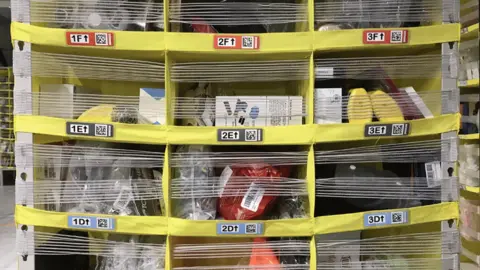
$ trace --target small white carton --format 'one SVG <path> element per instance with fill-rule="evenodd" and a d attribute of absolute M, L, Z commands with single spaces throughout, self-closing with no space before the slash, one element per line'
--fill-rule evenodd
<path fill-rule="evenodd" d="M 315 88 L 315 124 L 323 124 L 342 123 L 342 88 Z"/>
<path fill-rule="evenodd" d="M 303 98 L 300 96 L 267 96 L 267 117 L 266 126 L 277 126 L 298 125 L 302 125 L 303 113 Z"/>
<path fill-rule="evenodd" d="M 145 124 L 166 125 L 166 108 L 165 89 L 157 88 L 140 88 L 139 99 L 139 124 Z"/>

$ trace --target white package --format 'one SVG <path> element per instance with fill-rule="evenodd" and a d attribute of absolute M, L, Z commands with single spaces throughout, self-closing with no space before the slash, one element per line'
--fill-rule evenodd
<path fill-rule="evenodd" d="M 277 126 L 298 125 L 302 125 L 303 111 L 303 98 L 300 96 L 267 96 L 267 115 L 266 126 Z"/>
<path fill-rule="evenodd" d="M 99 94 L 98 90 L 87 89 L 82 87 L 71 84 L 42 84 L 40 86 L 39 107 L 38 105 L 39 115 L 53 117 L 68 119 L 76 119 L 85 111 L 89 109 L 86 105 L 91 103 L 90 98 L 82 95 L 83 94 Z M 62 104 L 61 109 L 60 109 L 51 102 L 55 99 Z"/>
<path fill-rule="evenodd" d="M 239 126 L 252 127 L 265 126 L 266 124 L 267 111 L 266 100 L 267 96 L 217 96 L 215 104 L 215 126 L 225 126 L 232 127 Z"/>
<path fill-rule="evenodd" d="M 145 124 L 166 125 L 166 108 L 165 89 L 149 88 L 140 88 L 139 99 L 139 124 Z"/>
<path fill-rule="evenodd" d="M 315 124 L 321 124 L 342 123 L 342 88 L 315 88 Z"/>
<path fill-rule="evenodd" d="M 240 126 L 251 127 L 274 126 L 301 125 L 303 117 L 303 98 L 300 96 L 216 96 L 215 109 L 216 126 Z"/>
<path fill-rule="evenodd" d="M 406 87 L 404 88 L 399 88 L 399 91 L 406 94 L 415 105 L 416 108 L 420 111 L 424 118 L 433 118 L 434 116 L 433 114 L 423 100 L 418 94 L 414 88 L 412 87 Z"/>
<path fill-rule="evenodd" d="M 333 265 L 334 269 L 338 270 L 343 269 L 352 269 L 358 267 L 360 264 L 360 247 L 361 231 L 354 231 L 352 232 L 347 232 L 330 234 L 322 235 L 317 236 L 317 243 L 321 243 L 323 241 L 327 241 L 329 246 L 331 243 L 332 245 L 328 250 L 334 251 L 334 255 L 317 255 L 317 265 L 321 266 L 323 264 Z M 335 241 L 342 243 L 352 241 L 350 245 L 350 243 L 334 245 Z"/>

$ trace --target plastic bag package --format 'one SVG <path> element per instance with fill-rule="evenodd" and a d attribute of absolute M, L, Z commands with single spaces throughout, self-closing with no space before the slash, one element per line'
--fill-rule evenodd
<path fill-rule="evenodd" d="M 417 18 L 421 12 L 422 8 L 421 1 L 403 0 L 394 0 L 390 1 L 378 0 L 371 0 L 367 1 L 361 0 L 322 0 L 316 2 L 316 17 L 318 21 L 315 28 L 319 31 L 326 31 L 347 29 L 368 28 L 385 28 L 406 27 L 419 26 L 420 23 Z"/>
<path fill-rule="evenodd" d="M 211 150 L 206 146 L 191 145 L 189 146 L 180 146 L 177 150 L 178 153 L 185 153 L 187 157 L 182 165 L 175 172 L 177 177 L 176 181 L 182 181 L 181 186 L 185 189 L 180 191 L 187 196 L 193 192 L 202 194 L 208 194 L 215 189 L 214 183 L 210 180 L 214 177 L 214 173 L 212 165 L 208 160 L 200 159 L 195 154 L 195 152 L 207 152 Z M 216 211 L 217 197 L 205 197 L 197 198 L 197 196 L 191 196 L 187 199 L 176 199 L 173 203 L 173 216 L 186 219 L 199 220 L 211 220 L 216 218 Z"/>
<path fill-rule="evenodd" d="M 164 257 L 158 255 L 164 255 L 155 251 L 155 247 L 144 245 L 141 244 L 146 242 L 155 238 L 161 238 L 158 236 L 112 235 L 110 235 L 109 240 L 116 242 L 110 247 L 113 256 L 98 258 L 95 270 L 157 270 L 164 269 Z"/>
<path fill-rule="evenodd" d="M 285 166 L 283 167 L 273 167 L 266 164 L 257 164 L 247 167 L 232 167 L 232 176 L 245 177 L 251 179 L 251 183 L 246 193 L 240 192 L 233 196 L 223 196 L 219 199 L 218 210 L 222 217 L 228 220 L 244 220 L 259 219 L 270 209 L 277 199 L 277 196 L 272 196 L 264 195 L 269 184 L 275 184 L 275 181 L 279 181 L 279 177 L 288 177 L 290 168 Z M 240 178 L 231 177 L 225 184 L 223 191 L 225 193 L 235 193 L 237 186 L 235 183 L 236 179 L 242 179 Z"/>
<path fill-rule="evenodd" d="M 204 0 L 200 1 L 190 0 L 182 0 L 179 8 L 172 12 L 174 18 L 177 17 L 182 18 L 172 22 L 181 22 L 181 32 L 216 33 L 261 33 L 284 32 L 294 32 L 296 28 L 296 23 L 303 21 L 300 18 L 306 17 L 306 6 L 297 7 L 293 6 L 298 3 L 293 0 L 271 0 L 257 4 L 256 1 L 248 0 Z M 297 17 L 293 16 L 297 13 Z"/>
<path fill-rule="evenodd" d="M 70 164 L 67 170 L 65 181 L 72 181 L 67 185 L 80 187 L 74 190 L 69 188 L 64 189 L 62 202 L 72 202 L 61 205 L 62 211 L 67 212 L 120 215 L 127 216 L 131 215 L 150 216 L 158 216 L 162 215 L 160 202 L 161 192 L 161 187 L 156 185 L 153 181 L 155 179 L 161 180 L 161 174 L 159 170 L 150 168 L 132 168 L 132 164 L 130 160 L 126 159 L 104 159 L 98 158 L 104 156 L 101 148 L 114 148 L 115 144 L 82 142 L 76 142 L 76 146 L 90 146 L 85 150 L 71 154 Z M 144 189 L 153 190 L 154 193 L 159 195 L 157 199 L 150 199 L 154 194 L 147 194 L 148 199 L 144 199 L 140 191 L 138 191 Z M 111 200 L 112 196 L 116 200 Z M 78 193 L 78 189 L 82 191 Z"/>
<path fill-rule="evenodd" d="M 464 185 L 476 187 L 480 186 L 479 165 L 480 149 L 478 144 L 463 144 L 459 146 L 459 179 L 460 183 L 464 184 Z"/>
<path fill-rule="evenodd" d="M 61 1 L 55 6 L 52 27 L 71 29 L 88 29 L 126 31 L 163 31 L 163 2 L 155 0 L 119 0 L 115 1 L 107 0 L 95 0 L 93 1 Z M 37 10 L 34 5 L 32 9 L 33 15 L 33 21 L 37 22 L 51 21 L 50 17 L 43 13 L 51 7 L 48 3 L 42 8 L 40 4 Z"/>

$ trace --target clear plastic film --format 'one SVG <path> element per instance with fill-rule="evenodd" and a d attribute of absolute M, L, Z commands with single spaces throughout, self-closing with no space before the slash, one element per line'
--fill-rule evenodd
<path fill-rule="evenodd" d="M 387 87 L 377 86 L 373 86 L 370 88 L 356 88 L 348 89 L 348 95 L 343 95 L 346 91 L 341 88 L 316 88 L 315 93 L 314 105 L 315 107 L 315 122 L 319 124 L 371 122 L 377 121 L 382 122 L 389 122 L 431 118 L 440 113 L 437 104 L 442 104 L 443 100 L 448 100 L 452 105 L 451 111 L 458 111 L 458 102 L 455 102 L 455 97 L 458 96 L 458 89 L 439 91 L 421 91 L 417 92 L 413 87 L 397 88 L 393 91 Z"/>
<path fill-rule="evenodd" d="M 31 93 L 21 92 L 15 94 L 17 102 L 16 103 L 15 115 L 34 115 L 54 117 L 66 119 L 76 119 L 80 120 L 88 118 L 95 119 L 100 122 L 116 122 L 132 124 L 151 124 L 153 119 L 165 117 L 166 113 L 164 108 L 163 113 L 160 108 L 146 105 L 151 100 L 151 96 L 132 96 L 106 95 L 100 94 L 100 91 L 88 89 L 79 86 L 60 84 L 45 84 L 40 86 L 40 92 Z"/>
<path fill-rule="evenodd" d="M 454 230 L 449 230 L 442 232 L 436 232 L 416 233 L 369 238 L 365 238 L 360 232 L 350 232 L 316 236 L 317 269 L 321 270 L 344 268 L 360 270 L 365 269 L 396 269 L 400 270 L 417 269 L 439 269 L 442 265 L 449 264 L 454 268 L 459 248 L 458 231 Z"/>
<path fill-rule="evenodd" d="M 477 0 L 468 0 L 466 1 L 461 1 L 460 4 L 461 4 L 460 9 L 460 21 L 462 25 L 462 27 L 467 27 L 479 22 L 479 12 L 478 14 L 479 6 L 479 1 Z"/>
<path fill-rule="evenodd" d="M 174 119 L 194 119 L 202 125 L 209 126 L 222 126 L 241 125 L 242 121 L 242 117 L 245 113 L 244 119 L 249 116 L 255 122 L 255 126 L 281 126 L 293 124 L 302 124 L 307 110 L 303 97 L 299 96 L 221 96 L 217 95 L 216 97 L 177 97 L 174 113 Z M 254 115 L 255 107 L 259 112 Z"/>
<path fill-rule="evenodd" d="M 459 80 L 472 80 L 479 79 L 479 43 L 478 39 L 473 39 L 464 41 L 460 44 L 459 52 L 460 56 L 460 65 Z M 478 8 L 477 13 L 478 15 Z"/>
<path fill-rule="evenodd" d="M 236 220 L 269 219 L 300 218 L 306 217 L 308 212 L 307 192 L 306 179 L 292 178 L 298 172 L 296 166 L 306 165 L 307 152 L 202 152 L 196 151 L 184 152 L 185 147 L 179 152 L 173 153 L 169 164 L 180 172 L 180 177 L 171 180 L 170 194 L 174 201 L 174 216 L 192 219 L 219 219 Z M 200 172 L 192 174 L 198 170 Z M 206 172 L 210 172 L 207 177 Z"/>
<path fill-rule="evenodd" d="M 480 186 L 479 165 L 479 160 L 480 152 L 478 144 L 459 144 L 459 179 L 461 184 L 469 186 L 473 186 L 475 187 Z"/>
<path fill-rule="evenodd" d="M 24 194 L 30 194 L 34 196 L 16 197 L 20 204 L 32 203 L 37 207 L 52 211 L 121 215 L 161 216 L 161 202 L 162 198 L 161 171 L 163 160 L 163 152 L 155 152 L 114 148 L 114 144 L 83 142 L 77 142 L 75 146 L 61 145 L 17 145 L 18 149 L 27 149 L 21 147 L 32 147 L 34 152 L 34 162 L 31 166 L 37 168 L 37 181 L 19 186 Z M 33 198 L 33 202 L 25 202 L 26 198 Z"/>
<path fill-rule="evenodd" d="M 14 93 L 13 88 L 13 76 L 11 76 L 11 70 L 9 69 L 0 68 L 0 140 L 0 151 L 1 155 L 0 168 L 5 169 L 11 169 L 15 167 L 14 143 L 15 139 L 14 127 L 13 124 L 14 120 L 13 113 L 14 109 L 13 102 L 13 97 Z"/>
<path fill-rule="evenodd" d="M 156 270 L 164 268 L 165 248 L 165 238 L 160 236 L 146 236 L 110 234 L 106 237 L 94 237 L 85 232 L 78 232 L 62 230 L 56 233 L 50 233 L 37 231 L 33 232 L 27 231 L 26 234 L 31 236 L 35 239 L 32 243 L 22 238 L 17 239 L 17 249 L 22 256 L 35 255 L 35 259 L 36 269 L 44 270 L 49 269 L 59 269 L 60 266 L 71 269 L 94 270 Z"/>
<path fill-rule="evenodd" d="M 338 164 L 361 163 L 383 162 L 390 163 L 403 163 L 441 161 L 444 162 L 456 162 L 457 158 L 457 138 L 449 138 L 447 139 L 441 139 L 421 141 L 404 142 L 385 144 L 348 148 L 336 150 L 320 151 L 315 152 L 316 164 Z"/>
<path fill-rule="evenodd" d="M 393 56 L 363 57 L 335 58 L 323 58 L 315 60 L 315 76 L 317 80 L 336 79 L 370 80 L 393 79 L 424 79 L 441 77 L 448 78 L 456 78 L 456 73 L 455 75 L 449 70 L 441 67 L 449 64 L 451 60 L 451 55 L 433 54 L 421 54 L 419 55 Z"/>
<path fill-rule="evenodd" d="M 461 197 L 459 201 L 460 207 L 460 220 L 462 221 L 460 231 L 463 237 L 471 241 L 480 241 L 480 202 L 477 200 L 471 200 Z"/>
<path fill-rule="evenodd" d="M 45 1 L 37 0 L 29 1 L 28 5 L 24 1 L 16 0 L 12 2 L 12 20 L 17 21 L 23 17 L 29 17 L 31 23 L 37 24 L 45 24 L 50 27 L 54 28 L 77 29 L 88 29 L 126 31 L 163 31 L 164 27 L 163 16 L 163 2 L 155 0 L 87 0 L 79 1 L 67 0 Z"/>
<path fill-rule="evenodd" d="M 306 2 L 299 2 L 291 0 L 270 0 L 262 2 L 258 2 L 249 0 L 206 0 L 200 1 L 186 0 L 170 2 L 169 11 L 169 22 L 174 25 L 180 25 L 180 30 L 184 32 L 215 33 L 257 33 L 286 32 L 305 31 L 306 27 L 300 28 L 296 26 L 301 23 L 306 26 L 308 15 L 308 7 Z"/>
<path fill-rule="evenodd" d="M 14 58 L 23 60 L 18 62 L 32 63 L 28 66 L 20 65 L 15 65 L 14 72 L 15 76 L 36 77 L 72 78 L 85 79 L 122 81 L 145 82 L 164 82 L 165 67 L 163 63 L 149 61 L 114 58 L 50 53 L 34 51 L 30 52 L 14 52 Z"/>
<path fill-rule="evenodd" d="M 449 22 L 458 22 L 459 18 L 456 8 L 457 0 L 448 1 L 444 1 L 440 4 L 435 0 L 425 0 L 421 1 L 407 0 L 395 0 L 391 1 L 375 0 L 323 0 L 319 1 L 315 1 L 315 28 L 319 31 L 365 28 L 385 28 L 414 27 L 434 24 L 439 23 L 444 21 L 444 14 L 449 14 L 448 18 Z"/>
<path fill-rule="evenodd" d="M 177 270 L 186 269 L 297 269 L 309 269 L 310 246 L 310 241 L 305 239 L 296 239 L 292 238 L 288 239 L 274 239 L 257 238 L 246 241 L 238 242 L 233 239 L 227 242 L 217 243 L 193 244 L 178 244 L 173 247 L 173 269 Z M 190 266 L 178 267 L 175 266 L 176 262 L 181 260 L 183 264 Z"/>
<path fill-rule="evenodd" d="M 258 82 L 308 80 L 309 59 L 301 60 L 287 60 L 265 61 L 245 61 L 223 62 L 206 62 L 174 63 L 171 69 L 171 78 L 173 82 L 212 83 L 239 82 Z"/>
<path fill-rule="evenodd" d="M 355 204 L 360 205 L 367 210 L 374 210 L 404 208 L 416 206 L 420 206 L 420 201 L 424 201 L 437 202 L 442 200 L 442 192 L 441 183 L 444 183 L 447 188 L 452 192 L 456 192 L 458 178 L 454 177 L 444 177 L 438 180 L 439 184 L 435 185 L 431 184 L 431 180 L 426 177 L 417 177 L 413 179 L 410 177 L 399 177 L 394 173 L 388 170 L 378 170 L 372 167 L 357 165 L 340 164 L 336 166 L 335 178 L 325 178 L 317 179 L 316 186 L 316 196 L 327 198 L 342 198 Z"/>

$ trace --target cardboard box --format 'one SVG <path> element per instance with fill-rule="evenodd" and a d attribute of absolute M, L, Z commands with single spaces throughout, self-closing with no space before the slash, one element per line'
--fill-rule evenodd
<path fill-rule="evenodd" d="M 40 94 L 38 100 L 38 114 L 44 116 L 54 117 L 68 119 L 76 119 L 85 111 L 97 104 L 91 102 L 90 98 L 82 95 L 87 94 L 102 94 L 97 90 L 84 88 L 70 84 L 42 84 L 40 87 Z M 62 106 L 54 105 L 60 102 Z"/>
<path fill-rule="evenodd" d="M 241 126 L 250 127 L 273 126 L 302 125 L 303 120 L 303 98 L 300 96 L 217 96 L 215 104 L 215 126 Z"/>
<path fill-rule="evenodd" d="M 166 125 L 166 106 L 165 89 L 155 88 L 140 88 L 139 99 L 139 124 L 145 124 Z"/>
<path fill-rule="evenodd" d="M 342 123 L 342 88 L 315 88 L 315 124 L 323 124 Z"/>

